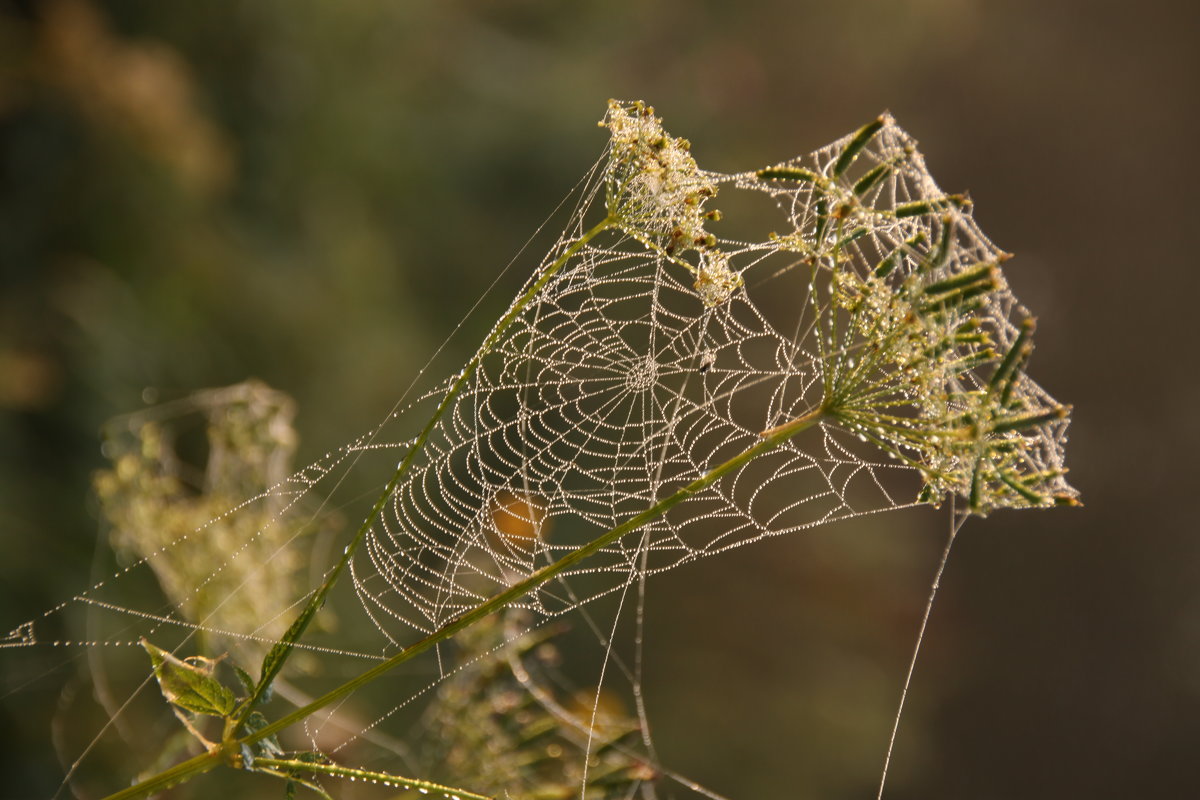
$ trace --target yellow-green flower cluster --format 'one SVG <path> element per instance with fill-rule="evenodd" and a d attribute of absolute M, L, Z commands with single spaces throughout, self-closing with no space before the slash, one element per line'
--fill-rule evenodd
<path fill-rule="evenodd" d="M 705 209 L 706 202 L 717 194 L 717 186 L 711 175 L 700 169 L 690 151 L 690 142 L 666 133 L 652 108 L 640 102 L 625 104 L 612 100 L 601 126 L 609 129 L 611 137 L 606 180 L 606 203 L 609 215 L 622 230 L 696 275 L 695 289 L 706 306 L 715 306 L 725 301 L 742 283 L 741 277 L 731 269 L 728 257 L 717 245 L 717 238 L 706 229 L 706 222 L 720 219 L 720 211 Z M 699 253 L 699 267 L 682 257 L 688 250 Z"/>

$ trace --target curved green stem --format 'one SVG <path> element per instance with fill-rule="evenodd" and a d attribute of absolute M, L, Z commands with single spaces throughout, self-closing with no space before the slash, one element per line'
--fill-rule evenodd
<path fill-rule="evenodd" d="M 317 763 L 294 759 L 260 758 L 255 759 L 254 764 L 281 771 L 285 774 L 296 773 L 323 774 L 335 777 L 348 777 L 396 786 L 405 790 L 416 789 L 423 794 L 433 792 L 463 800 L 495 800 L 492 797 L 428 781 L 380 772 L 347 768 L 332 764 Z"/>
<path fill-rule="evenodd" d="M 146 797 L 187 781 L 214 768 L 227 761 L 229 749 L 225 744 L 214 749 L 188 759 L 149 778 L 110 795 L 104 800 L 130 800 Z"/>
<path fill-rule="evenodd" d="M 261 676 L 250 696 L 237 708 L 226 734 L 235 735 L 247 718 L 259 704 L 273 681 L 284 665 L 294 646 L 324 603 L 329 593 L 395 490 L 407 474 L 438 422 L 473 375 L 485 356 L 489 354 L 510 326 L 559 270 L 592 239 L 615 224 L 613 216 L 607 216 L 572 243 L 542 272 L 538 278 L 514 303 L 507 313 L 501 318 L 443 397 L 440 403 L 411 446 L 342 555 L 282 638 L 264 660 Z"/>
<path fill-rule="evenodd" d="M 543 585 L 558 575 L 629 533 L 658 518 L 679 503 L 704 489 L 726 474 L 744 465 L 758 455 L 773 448 L 823 419 L 825 413 L 819 410 L 798 418 L 766 435 L 757 443 L 640 513 L 552 563 L 536 571 L 526 578 L 453 620 L 416 643 L 302 707 L 237 741 L 238 745 L 253 743 L 273 734 L 309 716 L 316 711 L 345 697 L 364 685 L 438 644 Z"/>

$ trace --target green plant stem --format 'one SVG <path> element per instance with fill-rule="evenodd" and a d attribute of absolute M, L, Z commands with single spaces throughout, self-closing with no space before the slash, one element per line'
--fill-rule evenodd
<path fill-rule="evenodd" d="M 292 759 L 255 758 L 254 764 L 295 772 L 306 772 L 312 774 L 322 774 L 338 777 L 348 777 L 396 785 L 406 790 L 414 788 L 423 793 L 434 792 L 464 800 L 494 800 L 494 798 L 458 788 L 419 779 L 415 779 L 379 772 L 346 768 L 331 764 L 315 763 Z"/>
<path fill-rule="evenodd" d="M 438 422 L 473 375 L 482 361 L 521 313 L 561 268 L 593 238 L 614 225 L 616 221 L 610 214 L 576 239 L 555 259 L 497 323 L 475 354 L 461 372 L 413 443 L 340 558 L 280 641 L 264 661 L 262 674 L 250 696 L 236 710 L 226 730 L 227 738 L 237 732 L 248 717 L 260 703 L 267 690 L 284 665 L 294 646 L 320 608 L 362 541 L 400 483 L 407 474 Z"/>
<path fill-rule="evenodd" d="M 722 476 L 744 465 L 758 455 L 777 446 L 790 437 L 812 426 L 822 419 L 824 412 L 818 411 L 792 421 L 744 451 L 640 513 L 552 563 L 538 570 L 482 604 L 465 613 L 413 645 L 313 701 L 238 741 L 249 744 L 271 735 L 307 717 L 321 708 L 337 701 L 394 668 L 438 644 L 543 585 L 556 576 L 631 532 L 661 516 L 677 504 L 706 488 Z"/>
<path fill-rule="evenodd" d="M 212 751 L 184 762 L 148 780 L 109 796 L 106 800 L 134 800 L 213 768 L 216 764 L 239 757 L 242 746 L 252 744 L 302 720 L 319 710 L 342 699 L 361 687 L 536 589 L 568 569 L 629 533 L 660 517 L 677 504 L 703 490 L 723 476 L 745 465 L 759 455 L 773 449 L 792 437 L 829 417 L 827 410 L 822 407 L 765 432 L 760 441 L 628 520 L 543 568 L 445 625 L 416 643 L 318 698 L 254 732 L 240 738 L 226 741 Z"/>
<path fill-rule="evenodd" d="M 105 800 L 131 800 L 148 796 L 185 782 L 212 769 L 228 760 L 225 746 L 220 746 L 214 749 L 188 759 L 149 778 L 108 796 Z"/>

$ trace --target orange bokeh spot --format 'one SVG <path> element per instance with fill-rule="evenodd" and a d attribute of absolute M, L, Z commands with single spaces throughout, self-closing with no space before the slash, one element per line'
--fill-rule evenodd
<path fill-rule="evenodd" d="M 489 511 L 495 531 L 503 541 L 510 545 L 530 550 L 538 539 L 545 539 L 549 527 L 546 519 L 547 513 L 547 504 L 542 498 L 522 492 L 515 492 L 506 489 L 498 491 L 491 501 Z"/>

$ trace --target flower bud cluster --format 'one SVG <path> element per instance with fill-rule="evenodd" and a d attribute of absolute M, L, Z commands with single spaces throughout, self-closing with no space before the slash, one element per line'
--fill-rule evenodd
<path fill-rule="evenodd" d="M 666 133 L 653 109 L 640 102 L 624 104 L 614 100 L 609 102 L 608 111 L 600 125 L 609 129 L 611 137 L 606 180 L 608 213 L 624 231 L 696 274 L 695 289 L 706 306 L 715 306 L 725 301 L 742 283 L 741 277 L 730 268 L 728 256 L 717 247 L 717 238 L 706 229 L 706 222 L 720 220 L 720 211 L 705 209 L 706 202 L 717 194 L 717 186 L 711 175 L 700 169 L 690 151 L 690 142 Z M 682 254 L 694 250 L 700 258 L 698 267 L 683 259 Z"/>

